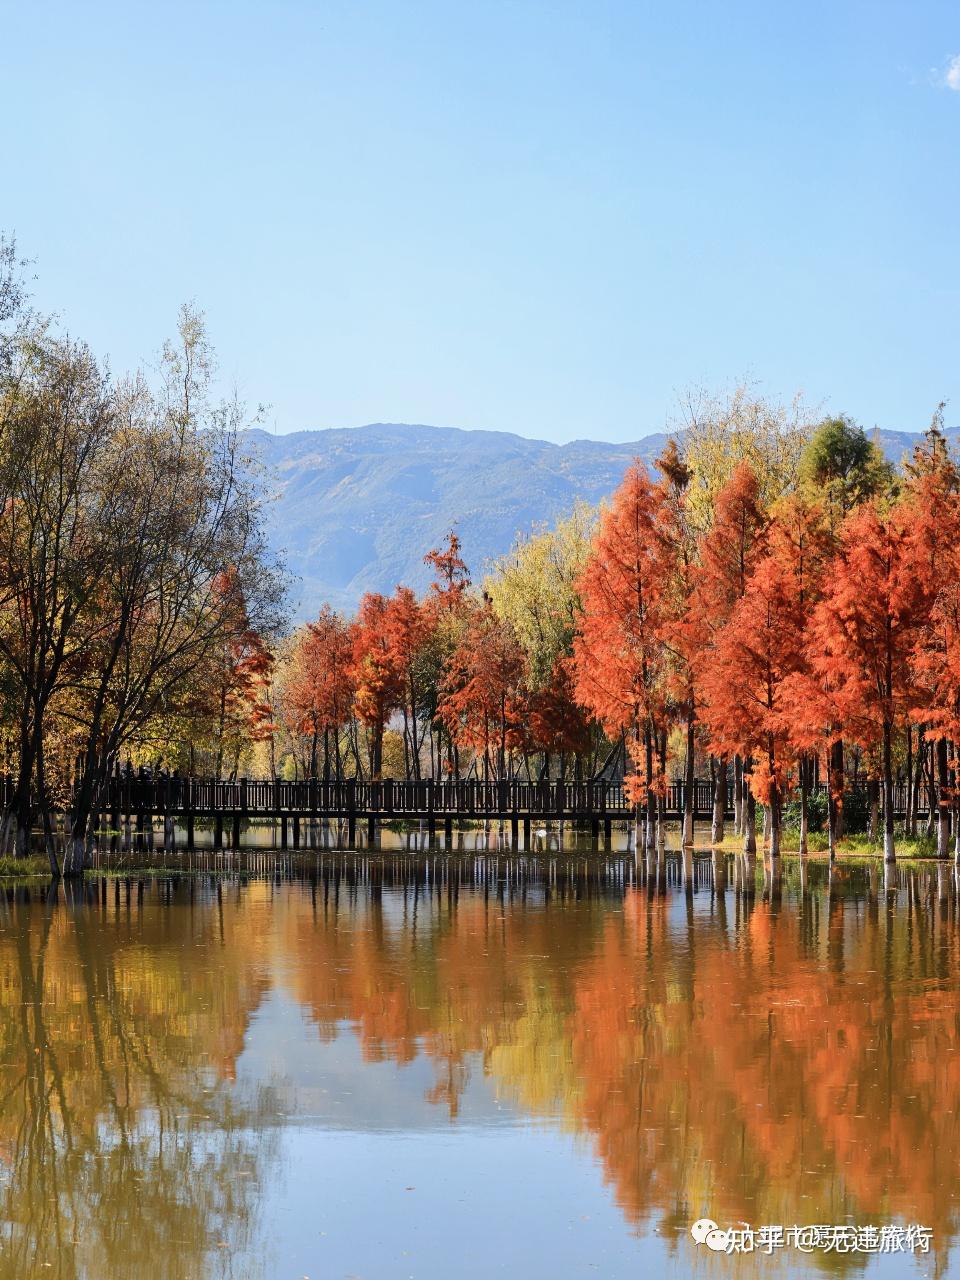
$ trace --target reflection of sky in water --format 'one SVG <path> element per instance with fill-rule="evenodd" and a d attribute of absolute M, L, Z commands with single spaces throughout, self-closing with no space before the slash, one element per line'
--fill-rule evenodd
<path fill-rule="evenodd" d="M 422 1055 L 405 1064 L 364 1062 L 357 1035 L 343 1024 L 335 1040 L 322 1043 L 298 1006 L 283 993 L 272 993 L 254 1015 L 236 1069 L 237 1089 L 255 1091 L 267 1085 L 276 1122 L 283 1126 L 278 1172 L 267 1182 L 261 1217 L 266 1229 L 265 1247 L 278 1276 L 432 1277 L 541 1276 L 639 1276 L 659 1273 L 669 1263 L 659 1240 L 636 1238 L 607 1192 L 587 1142 L 537 1123 L 497 1097 L 475 1054 L 456 1120 L 425 1096 L 437 1079 L 433 1067 Z"/>
<path fill-rule="evenodd" d="M 273 991 L 251 1018 L 243 1050 L 236 1063 L 237 1088 L 254 1090 L 268 1087 L 277 1120 L 302 1126 L 387 1134 L 452 1128 L 448 1110 L 426 1098 L 438 1075 L 428 1058 L 420 1054 L 410 1062 L 364 1061 L 358 1039 L 348 1024 L 340 1024 L 335 1040 L 322 1042 L 298 1004 L 282 991 Z M 456 1129 L 523 1123 L 523 1117 L 508 1103 L 497 1100 L 493 1081 L 483 1073 L 479 1055 L 473 1055 L 466 1085 L 460 1097 Z"/>

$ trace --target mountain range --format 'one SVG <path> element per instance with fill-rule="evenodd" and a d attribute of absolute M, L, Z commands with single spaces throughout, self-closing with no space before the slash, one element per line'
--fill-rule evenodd
<path fill-rule="evenodd" d="M 581 440 L 560 445 L 501 432 L 402 424 L 372 424 L 355 428 L 312 430 L 276 435 L 254 428 L 247 441 L 260 460 L 273 498 L 268 507 L 268 534 L 292 573 L 296 621 L 314 617 L 324 601 L 349 613 L 365 590 L 391 592 L 400 581 L 423 591 L 432 575 L 422 562 L 426 552 L 443 543 L 449 530 L 455 527 L 474 580 L 479 580 L 494 559 L 508 550 L 518 534 L 567 514 L 578 498 L 594 504 L 614 489 L 633 457 L 651 463 L 669 439 L 663 432 L 620 444 Z M 875 435 L 890 460 L 898 463 L 920 438 L 917 433 L 880 430 Z M 956 446 L 960 427 L 946 432 Z"/>

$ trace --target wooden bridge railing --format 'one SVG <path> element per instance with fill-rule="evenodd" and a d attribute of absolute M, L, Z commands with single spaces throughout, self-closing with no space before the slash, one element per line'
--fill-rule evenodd
<path fill-rule="evenodd" d="M 290 816 L 404 818 L 511 818 L 624 819 L 632 813 L 622 781 L 529 781 L 429 780 L 327 781 L 312 779 L 296 781 L 241 779 L 230 781 L 128 771 L 111 775 L 101 803 L 105 813 L 216 816 Z M 710 780 L 697 780 L 694 791 L 694 816 L 701 820 L 712 813 L 713 789 Z M 676 781 L 666 788 L 665 809 L 667 818 L 678 819 L 684 811 L 684 785 Z M 12 799 L 14 779 L 0 774 L 0 797 L 5 805 Z M 894 812 L 903 815 L 906 805 L 906 784 L 895 786 Z M 733 786 L 726 786 L 726 813 L 733 813 Z M 920 813 L 925 813 L 927 796 L 918 797 Z"/>

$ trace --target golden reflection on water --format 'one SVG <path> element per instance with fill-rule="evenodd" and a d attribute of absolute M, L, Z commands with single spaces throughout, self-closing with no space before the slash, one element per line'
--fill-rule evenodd
<path fill-rule="evenodd" d="M 243 1255 L 245 1276 L 262 1267 L 260 1191 L 277 1160 L 277 1118 L 266 1089 L 241 1090 L 233 1083 L 252 1017 L 270 993 L 281 992 L 301 1008 L 317 1045 L 354 1033 L 368 1062 L 431 1062 L 429 1101 L 455 1125 L 468 1081 L 480 1072 L 500 1099 L 527 1115 L 586 1138 L 627 1224 L 641 1234 L 657 1229 L 682 1256 L 689 1222 L 701 1216 L 749 1224 L 920 1222 L 932 1227 L 941 1265 L 956 1231 L 960 1158 L 960 1037 L 958 895 L 952 867 L 904 869 L 889 892 L 873 867 L 746 868 L 739 859 L 594 860 L 327 857 L 306 863 L 294 879 L 196 876 L 164 881 L 98 880 L 82 888 L 9 890 L 0 899 L 0 1275 L 190 1277 L 233 1273 L 230 1259 Z"/>

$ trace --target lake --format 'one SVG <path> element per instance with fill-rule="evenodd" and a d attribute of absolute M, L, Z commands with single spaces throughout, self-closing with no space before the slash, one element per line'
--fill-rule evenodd
<path fill-rule="evenodd" d="M 461 854 L 329 852 L 282 857 L 253 852 L 191 858 L 187 871 L 158 877 L 101 876 L 57 889 L 35 882 L 0 889 L 0 1275 L 9 1277 L 361 1277 L 365 1280 L 490 1277 L 803 1276 L 835 1271 L 880 1276 L 952 1275 L 960 1199 L 960 917 L 953 865 L 902 866 L 885 885 L 882 866 L 784 862 L 780 871 L 733 856 L 529 855 L 482 849 Z M 706 1217 L 756 1251 L 728 1253 L 692 1238 L 691 1224 Z M 792 1227 L 854 1228 L 797 1237 Z"/>

